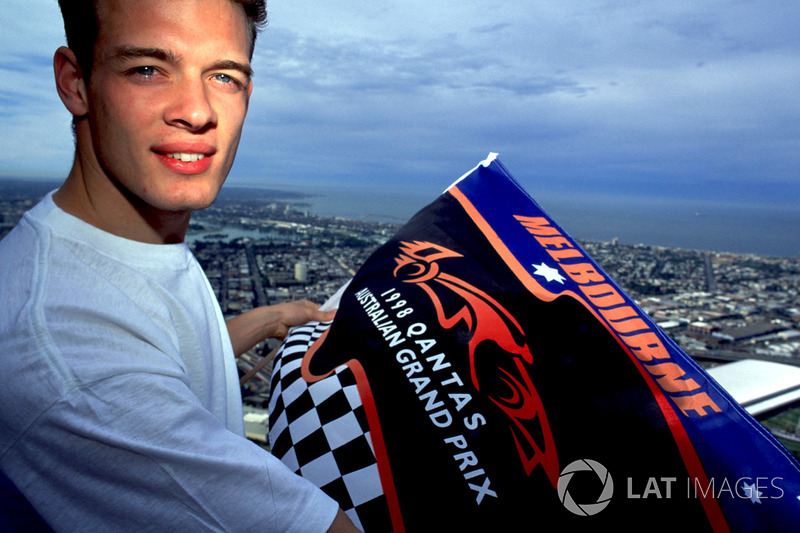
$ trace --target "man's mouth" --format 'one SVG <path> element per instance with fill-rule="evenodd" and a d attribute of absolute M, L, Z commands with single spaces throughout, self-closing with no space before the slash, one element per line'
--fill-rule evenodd
<path fill-rule="evenodd" d="M 199 153 L 169 153 L 165 156 L 184 162 L 194 162 L 203 159 L 205 156 L 205 154 Z"/>
<path fill-rule="evenodd" d="M 212 165 L 216 151 L 213 146 L 203 143 L 176 142 L 172 143 L 165 143 L 152 149 L 164 166 L 170 170 L 182 174 L 198 174 L 207 171 Z"/>

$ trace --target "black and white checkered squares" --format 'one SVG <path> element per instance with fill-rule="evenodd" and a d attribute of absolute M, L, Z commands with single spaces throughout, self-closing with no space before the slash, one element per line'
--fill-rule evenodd
<path fill-rule="evenodd" d="M 312 323 L 292 330 L 277 354 L 273 368 L 270 408 L 270 438 L 272 453 L 298 474 L 316 484 L 337 501 L 357 526 L 367 533 L 392 531 L 386 499 L 383 493 L 366 417 L 352 372 L 347 367 L 340 367 L 331 376 L 314 383 L 306 383 L 301 374 L 302 359 L 309 348 L 327 329 L 328 323 Z"/>

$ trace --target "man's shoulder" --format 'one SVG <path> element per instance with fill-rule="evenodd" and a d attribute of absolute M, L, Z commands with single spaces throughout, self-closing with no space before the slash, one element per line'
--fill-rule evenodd
<path fill-rule="evenodd" d="M 34 227 L 35 223 L 27 213 L 25 213 L 12 229 L 0 240 L 0 261 L 5 261 L 9 259 L 9 252 L 20 247 L 29 247 L 34 246 L 39 239 L 39 234 Z"/>
<path fill-rule="evenodd" d="M 48 229 L 44 222 L 52 207 L 52 201 L 48 196 L 24 214 L 10 232 L 0 240 L 0 280 L 4 274 L 14 272 L 20 262 L 25 263 L 38 255 L 37 251 L 47 246 L 49 235 Z"/>
<path fill-rule="evenodd" d="M 0 242 L 0 294 L 5 295 L 22 290 L 27 285 L 42 248 L 41 235 L 24 217 Z M 3 298 L 6 303 L 8 298 Z"/>

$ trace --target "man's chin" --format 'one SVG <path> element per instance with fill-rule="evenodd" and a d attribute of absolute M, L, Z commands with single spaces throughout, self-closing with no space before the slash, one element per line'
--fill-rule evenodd
<path fill-rule="evenodd" d="M 173 194 L 166 194 L 163 202 L 159 202 L 158 207 L 166 211 L 182 212 L 206 209 L 214 203 L 222 185 L 218 186 L 208 186 L 203 188 L 199 187 L 194 188 L 184 191 L 179 191 Z"/>

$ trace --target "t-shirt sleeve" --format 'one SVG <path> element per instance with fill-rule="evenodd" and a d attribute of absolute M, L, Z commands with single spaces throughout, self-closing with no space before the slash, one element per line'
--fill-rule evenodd
<path fill-rule="evenodd" d="M 134 373 L 112 377 L 74 390 L 45 411 L 6 455 L 5 462 L 15 465 L 15 483 L 47 520 L 54 520 L 72 530 L 200 530 L 300 532 L 326 531 L 335 517 L 339 505 L 312 484 L 298 476 L 262 448 L 225 428 L 220 422 L 199 404 L 183 381 L 173 377 Z"/>

